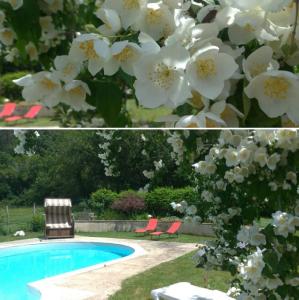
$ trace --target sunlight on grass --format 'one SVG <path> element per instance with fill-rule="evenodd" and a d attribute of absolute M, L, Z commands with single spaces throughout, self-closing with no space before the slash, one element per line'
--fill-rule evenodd
<path fill-rule="evenodd" d="M 13 122 L 7 123 L 3 121 L 0 121 L 0 127 L 59 127 L 59 122 L 55 121 L 52 121 L 51 118 L 47 118 L 46 117 L 42 118 L 38 118 L 33 120 L 20 120 L 16 122 Z"/>
<path fill-rule="evenodd" d="M 166 107 L 162 107 L 155 109 L 148 109 L 140 107 L 137 106 L 135 100 L 129 100 L 127 103 L 127 110 L 128 110 L 134 124 L 137 125 L 145 125 L 149 123 L 153 123 L 155 124 L 150 124 L 154 127 L 159 127 L 159 123 L 155 121 L 160 117 L 166 116 L 172 113 L 172 110 Z"/>
<path fill-rule="evenodd" d="M 189 282 L 197 286 L 213 289 L 217 289 L 225 292 L 228 290 L 231 277 L 228 272 L 218 271 L 208 271 L 204 269 L 195 267 L 195 263 L 192 258 L 196 252 L 191 252 L 172 261 L 163 263 L 153 268 L 126 280 L 122 284 L 122 289 L 110 297 L 109 300 L 151 300 L 150 294 L 151 290 L 179 282 Z"/>

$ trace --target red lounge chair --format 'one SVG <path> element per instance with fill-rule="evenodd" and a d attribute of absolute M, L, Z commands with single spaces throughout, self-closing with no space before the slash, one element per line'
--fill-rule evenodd
<path fill-rule="evenodd" d="M 160 231 L 150 233 L 151 235 L 151 239 L 154 236 L 159 236 L 159 237 L 163 234 L 168 234 L 169 236 L 173 235 L 177 235 L 178 237 L 178 231 L 180 228 L 182 224 L 182 222 L 180 221 L 175 221 L 175 223 L 174 221 L 166 232 Z"/>
<path fill-rule="evenodd" d="M 3 109 L 0 113 L 0 118 L 8 117 L 12 115 L 15 110 L 16 106 L 16 104 L 14 103 L 6 103 L 5 105 L 4 103 Z"/>
<path fill-rule="evenodd" d="M 140 228 L 135 230 L 135 233 L 141 233 L 145 234 L 152 231 L 155 231 L 157 226 L 158 220 L 155 218 L 151 218 L 153 219 L 150 219 L 146 227 L 144 228 Z"/>
<path fill-rule="evenodd" d="M 33 105 L 26 114 L 22 116 L 13 116 L 5 119 L 4 121 L 7 122 L 12 122 L 25 119 L 32 119 L 36 118 L 36 117 L 43 107 L 42 105 Z"/>

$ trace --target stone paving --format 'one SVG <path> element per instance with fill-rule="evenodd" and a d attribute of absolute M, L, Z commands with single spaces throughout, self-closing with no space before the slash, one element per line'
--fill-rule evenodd
<path fill-rule="evenodd" d="M 161 263 L 172 260 L 196 249 L 196 244 L 190 243 L 181 243 L 162 241 L 156 241 L 134 240 L 106 238 L 83 237 L 77 236 L 71 241 L 86 241 L 123 244 L 137 248 L 136 257 L 129 257 L 124 260 L 108 263 L 102 267 L 77 274 L 69 275 L 40 281 L 33 285 L 43 291 L 42 300 L 54 299 L 55 294 L 55 300 L 105 300 L 121 288 L 122 281 L 128 278 L 160 264 Z M 7 244 L 14 245 L 18 244 L 39 242 L 39 239 L 31 239 L 31 240 L 6 243 L 1 244 L 0 246 Z"/>

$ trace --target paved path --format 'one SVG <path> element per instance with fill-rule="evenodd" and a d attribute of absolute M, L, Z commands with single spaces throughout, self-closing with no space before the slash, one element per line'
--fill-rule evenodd
<path fill-rule="evenodd" d="M 196 249 L 196 244 L 188 243 L 165 242 L 155 241 L 133 240 L 129 240 L 105 238 L 99 239 L 104 242 L 126 242 L 131 244 L 135 244 L 142 247 L 146 252 L 144 255 L 121 262 L 116 263 L 97 270 L 75 275 L 61 282 L 58 286 L 74 289 L 86 290 L 95 293 L 95 296 L 87 298 L 89 300 L 105 300 L 121 288 L 122 281 L 128 278 L 160 264 L 160 263 L 172 260 L 187 253 Z"/>
<path fill-rule="evenodd" d="M 122 281 L 128 278 L 162 263 L 168 261 L 172 260 L 196 249 L 196 244 L 190 243 L 181 243 L 161 241 L 130 240 L 126 239 L 101 238 L 77 236 L 72 241 L 84 241 L 114 243 L 125 244 L 136 248 L 136 257 L 128 258 L 122 261 L 107 263 L 103 267 L 76 274 L 59 277 L 50 278 L 46 280 L 39 281 L 31 285 L 43 291 L 43 295 L 41 300 L 53 300 L 55 294 L 55 300 L 106 300 L 117 291 L 121 288 Z M 28 243 L 44 242 L 37 239 L 32 239 L 20 241 L 0 244 L 0 248 L 9 245 L 18 245 Z"/>

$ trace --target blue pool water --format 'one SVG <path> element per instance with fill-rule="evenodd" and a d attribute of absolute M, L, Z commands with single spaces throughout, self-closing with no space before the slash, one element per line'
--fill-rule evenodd
<path fill-rule="evenodd" d="M 34 294 L 28 289 L 27 284 L 42 279 L 102 263 L 106 262 L 127 256 L 134 252 L 132 248 L 121 245 L 94 243 L 86 242 L 56 243 L 48 243 L 13 247 L 0 249 L 0 300 L 34 300 L 39 299 L 38 295 Z"/>

